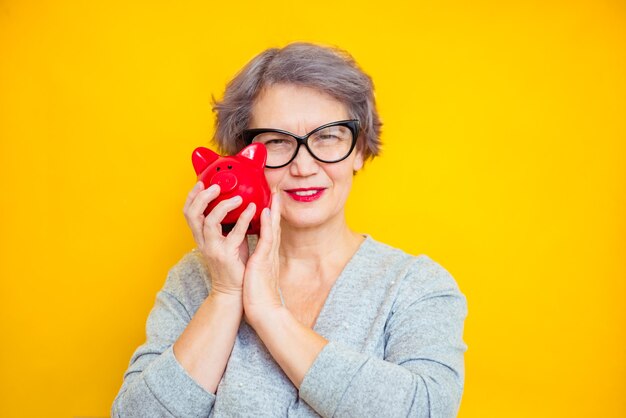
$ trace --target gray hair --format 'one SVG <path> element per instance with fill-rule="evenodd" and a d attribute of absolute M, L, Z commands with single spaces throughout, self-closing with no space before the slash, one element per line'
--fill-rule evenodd
<path fill-rule="evenodd" d="M 233 155 L 238 152 L 246 145 L 241 137 L 242 131 L 248 127 L 254 102 L 262 90 L 274 84 L 292 84 L 316 89 L 329 95 L 345 105 L 351 118 L 360 120 L 360 133 L 357 143 L 357 150 L 363 151 L 363 156 L 366 160 L 379 154 L 381 145 L 380 138 L 381 123 L 376 108 L 373 83 L 370 77 L 362 71 L 349 53 L 338 48 L 299 42 L 295 42 L 281 48 L 270 48 L 260 53 L 238 72 L 233 80 L 228 83 L 222 101 L 216 101 L 213 96 L 213 110 L 216 114 L 216 127 L 213 139 L 222 152 Z"/>

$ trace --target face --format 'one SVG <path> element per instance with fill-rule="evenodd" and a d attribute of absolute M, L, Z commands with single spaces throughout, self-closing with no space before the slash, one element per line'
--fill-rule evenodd
<path fill-rule="evenodd" d="M 283 221 L 293 228 L 310 228 L 323 225 L 343 218 L 344 207 L 350 191 L 354 172 L 362 168 L 363 160 L 361 153 L 355 149 L 345 160 L 335 163 L 322 163 L 313 158 L 304 146 L 301 146 L 295 159 L 287 166 L 275 169 L 264 169 L 271 191 L 280 193 Z M 265 89 L 254 103 L 249 128 L 270 128 L 286 130 L 297 135 L 304 135 L 322 125 L 336 121 L 350 119 L 346 106 L 329 95 L 311 88 L 282 84 L 278 84 Z"/>

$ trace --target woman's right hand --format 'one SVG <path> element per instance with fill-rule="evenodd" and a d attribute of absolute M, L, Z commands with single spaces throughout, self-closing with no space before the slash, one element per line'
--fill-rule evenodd
<path fill-rule="evenodd" d="M 198 248 L 207 263 L 211 281 L 211 293 L 241 297 L 244 271 L 249 254 L 246 232 L 256 210 L 254 203 L 250 203 L 240 216 L 235 226 L 227 236 L 223 236 L 221 223 L 227 214 L 241 205 L 242 201 L 241 196 L 236 196 L 218 203 L 206 217 L 204 212 L 209 203 L 219 196 L 220 190 L 218 185 L 213 185 L 206 189 L 200 180 L 189 193 L 183 211 Z"/>

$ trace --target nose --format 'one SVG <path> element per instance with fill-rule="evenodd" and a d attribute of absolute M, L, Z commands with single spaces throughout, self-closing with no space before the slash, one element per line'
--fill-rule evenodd
<path fill-rule="evenodd" d="M 313 158 L 304 144 L 299 147 L 299 149 L 296 156 L 290 165 L 290 173 L 295 176 L 308 176 L 316 173 L 319 169 L 319 165 L 318 161 Z"/>
<path fill-rule="evenodd" d="M 218 184 L 220 187 L 220 193 L 223 194 L 229 192 L 234 189 L 237 185 L 237 177 L 233 174 L 229 172 L 221 172 L 213 176 L 211 180 L 211 184 Z"/>

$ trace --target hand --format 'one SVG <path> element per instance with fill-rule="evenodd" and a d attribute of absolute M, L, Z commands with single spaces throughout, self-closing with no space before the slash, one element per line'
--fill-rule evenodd
<path fill-rule="evenodd" d="M 271 208 L 264 208 L 261 216 L 260 233 L 256 248 L 246 264 L 243 286 L 243 296 L 244 312 L 247 320 L 254 328 L 254 323 L 265 315 L 267 315 L 273 311 L 282 307 L 282 303 L 279 290 L 279 254 L 281 230 L 280 231 L 281 210 L 279 198 L 279 194 L 275 193 L 272 198 Z"/>
<path fill-rule="evenodd" d="M 240 206 L 242 202 L 241 196 L 236 196 L 218 203 L 205 218 L 204 212 L 209 203 L 219 196 L 220 190 L 218 185 L 213 185 L 203 191 L 204 184 L 200 181 L 193 187 L 188 196 L 183 211 L 196 243 L 207 264 L 211 281 L 211 294 L 235 295 L 241 297 L 245 267 L 249 254 L 246 232 L 256 210 L 254 203 L 250 203 L 238 219 L 235 226 L 225 238 L 222 234 L 221 222 L 228 212 Z"/>

